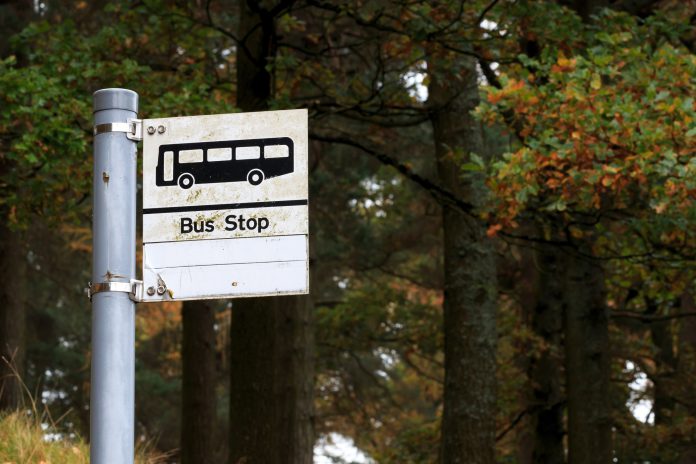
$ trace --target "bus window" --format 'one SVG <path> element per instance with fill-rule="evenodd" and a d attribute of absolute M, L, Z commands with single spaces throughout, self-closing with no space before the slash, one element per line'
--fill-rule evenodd
<path fill-rule="evenodd" d="M 163 179 L 166 181 L 173 181 L 173 171 L 174 173 L 173 164 L 173 151 L 165 151 L 163 159 L 164 172 Z"/>
<path fill-rule="evenodd" d="M 289 156 L 289 147 L 286 145 L 269 145 L 264 147 L 264 158 L 283 158 Z"/>
<path fill-rule="evenodd" d="M 203 149 L 197 149 L 193 150 L 179 150 L 179 163 L 198 163 L 203 162 Z"/>
<path fill-rule="evenodd" d="M 209 148 L 207 151 L 207 159 L 209 162 L 228 161 L 232 161 L 232 149 L 228 147 L 222 148 Z"/>
<path fill-rule="evenodd" d="M 260 159 L 260 146 L 251 146 L 249 147 L 236 147 L 236 159 L 239 160 Z"/>

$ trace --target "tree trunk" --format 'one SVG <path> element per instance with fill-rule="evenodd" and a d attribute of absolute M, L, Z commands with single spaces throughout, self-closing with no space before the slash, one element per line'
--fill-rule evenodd
<path fill-rule="evenodd" d="M 26 252 L 21 234 L 8 228 L 6 224 L 7 218 L 4 213 L 1 217 L 0 230 L 0 412 L 12 410 L 20 408 L 23 403 L 22 377 L 24 373 L 25 345 L 25 310 Z"/>
<path fill-rule="evenodd" d="M 216 400 L 216 371 L 215 367 L 216 337 L 214 328 L 215 320 L 215 311 L 210 301 L 209 300 L 183 302 L 182 313 L 183 336 L 182 343 L 182 415 L 181 438 L 181 464 L 215 464 Z"/>
<path fill-rule="evenodd" d="M 477 219 L 446 203 L 443 208 L 445 286 L 444 291 L 445 378 L 440 463 L 494 464 L 496 401 L 495 381 L 496 363 L 496 315 L 497 293 L 496 269 L 493 242 L 487 238 L 484 226 Z M 475 63 L 471 58 L 457 57 L 464 65 L 459 73 L 438 69 L 437 60 L 431 58 L 428 65 L 431 76 L 429 91 L 439 182 L 441 186 L 457 195 L 461 199 L 476 205 L 486 193 L 481 175 L 461 177 L 460 162 L 453 151 L 461 148 L 466 156 L 473 152 L 482 156 L 481 127 L 470 113 L 478 104 L 478 87 Z"/>
<path fill-rule="evenodd" d="M 563 354 L 562 350 L 563 318 L 562 291 L 559 287 L 558 276 L 562 269 L 559 265 L 560 257 L 557 249 L 539 253 L 542 278 L 540 285 L 539 300 L 534 311 L 532 326 L 534 333 L 540 336 L 544 343 L 544 348 L 530 370 L 530 376 L 533 384 L 532 393 L 535 409 L 535 422 L 534 447 L 531 460 L 536 464 L 563 464 L 565 460 L 563 417 L 565 406 L 561 382 L 561 373 L 563 369 Z"/>
<path fill-rule="evenodd" d="M 592 14 L 596 13 L 600 8 L 607 6 L 608 2 L 607 0 L 561 0 L 560 4 L 564 4 L 577 12 L 584 22 L 589 22 Z"/>
<path fill-rule="evenodd" d="M 678 371 L 683 376 L 680 383 L 680 387 L 677 394 L 690 417 L 696 417 L 696 395 L 690 381 L 696 362 L 696 317 L 685 317 L 680 320 L 680 326 L 677 332 L 678 354 Z M 680 301 L 680 312 L 689 313 L 696 312 L 696 300 L 692 289 L 687 288 L 681 296 Z M 682 452 L 676 464 L 696 464 L 696 446 L 688 446 Z"/>
<path fill-rule="evenodd" d="M 563 420 L 565 403 L 562 386 L 563 356 L 562 336 L 563 332 L 563 290 L 559 276 L 563 274 L 565 257 L 557 248 L 545 247 L 534 252 L 536 273 L 536 280 L 534 284 L 536 299 L 531 301 L 531 326 L 534 333 L 542 343 L 540 352 L 533 355 L 529 364 L 528 375 L 531 385 L 529 406 L 531 423 L 534 430 L 530 464 L 562 464 L 566 461 L 563 441 L 565 433 Z"/>
<path fill-rule="evenodd" d="M 268 109 L 270 101 L 274 94 L 274 88 L 273 75 L 267 66 L 277 53 L 278 39 L 275 28 L 275 17 L 257 0 L 240 1 L 239 36 L 243 41 L 239 44 L 236 58 L 237 62 L 236 70 L 237 84 L 237 106 L 244 111 L 262 111 Z"/>
<path fill-rule="evenodd" d="M 564 319 L 565 324 L 566 386 L 568 409 L 568 464 L 600 464 L 612 462 L 613 454 L 609 395 L 610 377 L 609 331 L 604 284 L 604 274 L 601 265 L 587 257 L 593 254 L 593 238 L 578 242 L 579 249 L 585 257 L 574 253 L 569 254 L 564 279 L 565 310 Z M 591 16 L 607 5 L 608 0 L 573 0 L 570 5 L 586 23 L 591 22 Z"/>
<path fill-rule="evenodd" d="M 278 463 L 310 464 L 313 458 L 312 401 L 313 383 L 311 329 L 311 305 L 308 297 L 275 297 L 248 299 L 233 309 L 231 332 L 230 463 L 234 464 L 249 463 L 271 464 Z"/>
<path fill-rule="evenodd" d="M 565 318 L 566 389 L 568 402 L 568 464 L 600 464 L 612 462 L 612 445 L 609 391 L 610 363 L 608 325 L 608 317 L 605 299 L 603 270 L 599 264 L 584 257 L 573 254 L 568 256 L 566 272 L 564 276 Z M 591 252 L 591 247 L 585 244 L 584 249 L 586 256 Z"/>
<path fill-rule="evenodd" d="M 236 464 L 310 464 L 313 459 L 313 360 L 312 305 L 309 296 L 286 296 L 235 300 L 233 308 L 230 336 L 230 464 Z M 267 67 L 269 60 L 275 57 L 277 46 L 275 19 L 293 1 L 281 1 L 277 7 L 249 0 L 240 4 L 239 37 L 246 38 L 238 48 L 237 61 L 237 104 L 244 111 L 266 110 L 273 95 L 273 76 Z"/>
<path fill-rule="evenodd" d="M 673 321 L 665 320 L 663 321 L 653 321 L 650 325 L 651 340 L 655 348 L 654 362 L 655 366 L 655 374 L 650 377 L 653 383 L 654 399 L 653 408 L 655 425 L 671 425 L 673 414 L 676 404 L 674 396 L 674 381 L 678 366 L 678 362 L 674 345 L 675 337 L 672 328 Z M 646 314 L 657 314 L 659 307 L 657 302 L 649 298 L 645 298 L 647 306 Z"/>
<path fill-rule="evenodd" d="M 0 59 L 4 58 L 13 53 L 10 44 L 10 38 L 15 34 L 21 31 L 35 15 L 35 3 L 31 0 L 9 0 L 0 2 L 0 28 L 3 32 L 0 42 Z"/>
<path fill-rule="evenodd" d="M 3 207 L 0 211 L 0 412 L 20 408 L 23 402 L 23 391 L 21 378 L 24 374 L 24 365 L 26 345 L 25 336 L 25 321 L 26 249 L 23 234 L 7 227 L 9 211 Z M 3 33 L 0 39 L 0 60 L 13 53 L 9 39 L 16 33 L 21 31 L 34 15 L 33 1 L 25 0 L 12 0 L 0 3 L 0 26 Z M 3 158 L 3 152 L 7 148 L 0 145 L 0 177 L 13 169 L 12 163 Z M 20 53 L 17 57 L 20 64 L 24 63 L 24 58 Z"/>

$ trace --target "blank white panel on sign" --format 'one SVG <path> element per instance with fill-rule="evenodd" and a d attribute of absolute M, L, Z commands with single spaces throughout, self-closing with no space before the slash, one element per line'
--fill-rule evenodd
<path fill-rule="evenodd" d="M 223 264 L 230 264 L 262 262 L 297 261 L 307 259 L 307 235 L 295 235 L 293 236 L 267 237 L 212 240 L 196 240 L 181 242 L 169 242 L 145 244 L 143 257 L 145 268 L 152 267 L 149 263 L 157 263 L 157 269 L 177 267 L 188 267 Z"/>
<path fill-rule="evenodd" d="M 308 293 L 308 275 L 307 260 L 279 262 L 213 265 L 205 266 L 167 268 L 158 270 L 144 269 L 144 288 L 155 287 L 162 283 L 166 285 L 165 297 L 144 295 L 144 301 L 156 301 L 240 297 L 267 295 L 300 294 Z"/>

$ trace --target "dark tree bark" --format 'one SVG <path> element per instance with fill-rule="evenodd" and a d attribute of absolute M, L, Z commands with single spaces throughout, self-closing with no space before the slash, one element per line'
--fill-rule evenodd
<path fill-rule="evenodd" d="M 23 403 L 23 390 L 21 380 L 24 373 L 25 345 L 25 312 L 26 250 L 20 233 L 9 229 L 6 224 L 6 216 L 3 214 L 0 226 L 0 356 L 0 411 L 19 409 Z"/>
<path fill-rule="evenodd" d="M 595 13 L 599 9 L 603 7 L 607 6 L 607 0 L 561 0 L 560 3 L 565 5 L 575 10 L 578 14 L 585 22 L 589 22 L 591 15 Z"/>
<path fill-rule="evenodd" d="M 654 360 L 655 366 L 655 374 L 651 376 L 654 387 L 654 401 L 653 406 L 655 425 L 671 425 L 674 409 L 676 404 L 674 396 L 674 388 L 673 384 L 678 367 L 678 361 L 674 345 L 674 334 L 672 328 L 673 321 L 664 320 L 662 321 L 653 321 L 650 325 L 650 334 L 655 350 Z M 646 314 L 656 314 L 658 310 L 658 303 L 648 298 L 646 302 L 647 306 Z"/>
<path fill-rule="evenodd" d="M 181 438 L 181 464 L 215 464 L 216 441 L 216 373 L 215 364 L 216 360 L 215 311 L 210 301 L 209 300 L 183 302 L 182 313 L 183 336 L 182 341 L 182 415 Z"/>
<path fill-rule="evenodd" d="M 0 28 L 3 32 L 0 41 L 0 58 L 4 58 L 12 53 L 9 39 L 15 34 L 21 31 L 35 15 L 33 0 L 7 0 L 5 1 L 0 1 Z"/>
<path fill-rule="evenodd" d="M 609 393 L 610 367 L 608 320 L 604 288 L 604 274 L 600 264 L 585 257 L 569 253 L 564 278 L 565 318 L 566 387 L 568 406 L 568 464 L 595 464 L 612 462 L 612 441 Z M 583 246 L 584 255 L 591 255 L 591 246 L 587 242 Z"/>
<path fill-rule="evenodd" d="M 268 66 L 275 57 L 278 49 L 278 38 L 275 28 L 275 15 L 284 9 L 280 4 L 275 7 L 279 10 L 274 12 L 266 8 L 266 3 L 256 0 L 240 1 L 239 37 L 240 41 L 237 52 L 237 106 L 245 111 L 260 111 L 268 109 L 269 103 L 274 94 L 274 83 L 273 76 Z M 289 4 L 293 2 L 279 2 Z"/>
<path fill-rule="evenodd" d="M 282 463 L 309 464 L 313 461 L 313 360 L 312 305 L 309 296 L 287 296 L 235 300 L 230 333 L 230 464 L 278 464 Z M 294 2 L 283 1 L 273 4 L 249 1 L 241 3 L 239 34 L 243 41 L 239 44 L 237 58 L 238 106 L 245 111 L 266 110 L 273 95 L 273 75 L 266 67 L 276 54 L 278 40 L 275 28 L 275 18 Z"/>
<path fill-rule="evenodd" d="M 690 380 L 696 358 L 696 317 L 685 317 L 680 322 L 680 327 L 678 331 L 678 348 L 679 352 L 678 361 L 678 369 L 680 373 L 687 373 L 686 378 Z M 688 412 L 692 417 L 696 416 L 696 394 L 690 382 L 683 380 L 679 393 L 683 403 L 687 405 Z M 696 301 L 692 289 L 687 289 L 682 295 L 680 299 L 680 311 L 686 313 L 691 313 L 696 312 Z M 677 462 L 679 464 L 696 464 L 696 445 L 683 450 Z"/>
<path fill-rule="evenodd" d="M 493 242 L 487 238 L 484 226 L 474 218 L 449 204 L 444 204 L 443 212 L 445 284 L 444 295 L 445 376 L 440 463 L 494 464 L 496 398 L 495 377 L 497 280 Z M 462 178 L 459 163 L 453 150 L 461 148 L 466 155 L 470 153 L 483 154 L 480 123 L 470 114 L 478 103 L 478 87 L 475 61 L 467 57 L 456 57 L 462 68 L 455 72 L 446 69 L 444 62 L 431 56 L 428 66 L 431 76 L 429 99 L 434 136 L 439 184 L 466 202 L 478 204 L 485 194 L 485 188 L 480 176 Z"/>
<path fill-rule="evenodd" d="M 25 334 L 26 311 L 25 307 L 26 257 L 26 242 L 21 232 L 12 230 L 7 226 L 9 211 L 0 207 L 0 412 L 19 408 L 22 404 L 23 396 L 21 378 L 24 374 L 24 365 L 26 345 Z M 0 39 L 0 60 L 10 54 L 9 38 L 23 28 L 34 14 L 33 3 L 28 0 L 11 0 L 0 5 L 0 23 L 3 33 Z M 0 144 L 0 177 L 11 170 L 12 166 L 3 156 L 4 147 Z M 23 61 L 20 55 L 19 62 Z"/>
<path fill-rule="evenodd" d="M 568 464 L 612 463 L 613 453 L 609 395 L 610 377 L 609 329 L 605 295 L 604 273 L 600 264 L 588 257 L 593 256 L 593 239 L 588 235 L 577 243 L 579 253 L 569 253 L 564 277 L 565 312 L 564 316 L 566 384 L 568 412 Z M 572 0 L 569 6 L 575 10 L 586 24 L 591 22 L 593 14 L 608 5 L 608 0 Z"/>
<path fill-rule="evenodd" d="M 312 426 L 312 392 L 313 388 L 311 328 L 311 305 L 308 297 L 251 298 L 233 308 L 231 336 L 231 375 L 230 462 L 234 464 L 243 463 L 297 463 L 308 464 L 312 462 L 313 433 Z"/>
<path fill-rule="evenodd" d="M 563 440 L 565 435 L 564 422 L 565 401 L 562 383 L 563 361 L 563 290 L 560 277 L 565 269 L 565 256 L 554 247 L 544 247 L 534 251 L 528 251 L 524 255 L 533 255 L 524 262 L 522 285 L 526 285 L 521 300 L 529 317 L 531 327 L 534 333 L 542 343 L 542 351 L 531 355 L 527 372 L 530 384 L 528 401 L 529 425 L 532 430 L 531 447 L 525 455 L 525 462 L 531 464 L 563 464 L 566 460 Z"/>

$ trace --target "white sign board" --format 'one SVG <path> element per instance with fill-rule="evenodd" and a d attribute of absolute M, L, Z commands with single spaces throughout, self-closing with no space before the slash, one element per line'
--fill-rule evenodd
<path fill-rule="evenodd" d="M 308 293 L 308 118 L 306 110 L 276 111 L 143 120 L 143 301 L 164 301 Z"/>

